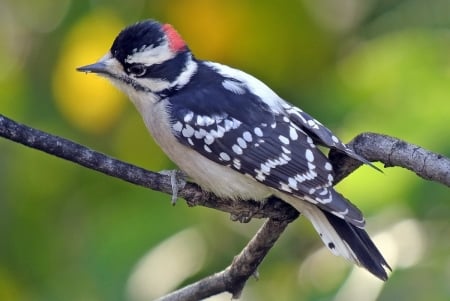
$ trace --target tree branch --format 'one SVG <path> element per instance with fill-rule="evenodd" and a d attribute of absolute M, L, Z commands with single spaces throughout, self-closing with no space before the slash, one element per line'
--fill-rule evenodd
<path fill-rule="evenodd" d="M 172 188 L 170 176 L 150 171 L 144 169 L 108 156 L 71 141 L 27 126 L 16 122 L 0 114 L 0 136 L 27 146 L 75 163 L 88 168 L 125 181 L 157 191 L 172 194 Z M 193 183 L 187 183 L 183 189 L 179 191 L 179 197 L 185 199 L 190 206 L 198 205 L 211 208 L 230 213 L 235 216 L 240 216 L 244 213 L 252 214 L 252 217 L 259 218 L 272 218 L 282 220 L 291 218 L 295 215 L 295 210 L 285 203 L 274 198 L 270 200 L 263 206 L 258 202 L 253 201 L 237 202 L 227 199 L 222 199 L 202 190 L 199 186 Z"/>
<path fill-rule="evenodd" d="M 290 222 L 296 218 L 287 220 L 281 220 L 268 219 L 246 246 L 234 259 L 230 265 L 222 271 L 198 281 L 181 289 L 160 298 L 156 301 L 176 301 L 180 300 L 187 301 L 194 301 L 199 300 L 224 292 L 230 292 L 233 298 L 239 298 L 247 280 L 252 275 L 256 275 L 257 268 L 277 240 Z"/>
<path fill-rule="evenodd" d="M 383 162 L 385 167 L 391 167 L 396 166 L 405 168 L 415 173 L 422 178 L 440 183 L 450 187 L 450 159 L 439 154 L 427 150 L 421 147 L 390 136 L 373 133 L 362 133 L 355 137 L 349 144 L 357 153 L 372 162 L 376 161 Z M 361 165 L 361 163 L 334 150 L 330 150 L 330 159 L 336 168 L 336 183 L 346 177 L 357 168 Z"/>
<path fill-rule="evenodd" d="M 276 198 L 271 198 L 263 204 L 252 200 L 240 202 L 220 198 L 202 190 L 197 184 L 187 183 L 183 189 L 179 191 L 179 196 L 185 199 L 190 206 L 198 205 L 216 209 L 230 214 L 240 220 L 249 220 L 249 218 L 269 218 L 248 244 L 226 269 L 222 271 L 183 288 L 159 299 L 160 301 L 181 300 L 196 300 L 208 297 L 226 291 L 230 292 L 234 298 L 238 298 L 248 278 L 256 272 L 257 268 L 271 248 L 290 222 L 296 219 L 300 214 L 289 205 Z M 86 167 L 131 183 L 166 193 L 172 194 L 172 187 L 170 177 L 159 173 L 152 172 L 107 156 L 66 139 L 43 132 L 18 123 L 0 114 L 0 136 L 27 146 L 73 162 Z M 356 152 L 371 161 L 380 161 L 384 163 L 385 167 L 396 166 L 407 168 L 424 178 L 438 182 L 450 187 L 450 160 L 443 156 L 426 150 L 420 147 L 392 137 L 371 133 L 363 133 L 354 138 L 350 144 Z M 360 166 L 360 163 L 336 151 L 330 151 L 330 159 L 336 172 L 335 183 L 339 182 Z"/>

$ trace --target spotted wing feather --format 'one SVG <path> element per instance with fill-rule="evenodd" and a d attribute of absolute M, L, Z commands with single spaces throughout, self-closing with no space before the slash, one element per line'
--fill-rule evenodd
<path fill-rule="evenodd" d="M 317 120 L 305 112 L 287 103 L 284 106 L 284 107 L 289 117 L 292 121 L 294 123 L 311 136 L 314 140 L 317 143 L 327 147 L 336 149 L 357 160 L 374 168 L 379 171 L 382 171 L 375 166 L 365 158 L 355 153 L 353 149 L 350 148 L 345 144 L 326 127 Z"/>
<path fill-rule="evenodd" d="M 174 134 L 181 143 L 192 148 L 212 161 L 229 167 L 241 173 L 249 176 L 270 187 L 308 201 L 360 227 L 364 226 L 364 218 L 359 210 L 333 189 L 333 172 L 331 164 L 326 157 L 315 145 L 312 138 L 304 131 L 289 119 L 288 115 L 275 113 L 269 110 L 263 110 L 264 104 L 252 105 L 257 99 L 243 93 L 239 95 L 231 92 L 227 96 L 229 104 L 234 98 L 236 102 L 234 109 L 225 112 L 219 110 L 213 115 L 205 115 L 196 107 L 201 103 L 219 96 L 204 91 L 196 93 L 189 93 L 190 97 L 196 97 L 188 101 L 179 102 L 173 98 L 170 112 Z"/>

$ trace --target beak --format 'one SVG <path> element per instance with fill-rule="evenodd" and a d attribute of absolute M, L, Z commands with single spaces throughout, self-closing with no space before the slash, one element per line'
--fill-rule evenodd
<path fill-rule="evenodd" d="M 80 67 L 79 66 L 76 70 L 80 72 L 92 73 L 103 74 L 109 74 L 108 66 L 104 63 L 104 62 L 100 61 L 93 64 L 88 65 Z"/>

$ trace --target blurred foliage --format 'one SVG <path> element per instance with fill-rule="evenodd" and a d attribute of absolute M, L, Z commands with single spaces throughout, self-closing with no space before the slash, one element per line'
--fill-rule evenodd
<path fill-rule="evenodd" d="M 75 72 L 75 67 L 93 62 L 106 53 L 114 37 L 123 26 L 148 17 L 174 24 L 198 57 L 222 62 L 250 72 L 265 81 L 283 97 L 303 108 L 348 140 L 360 132 L 371 131 L 392 135 L 449 156 L 450 104 L 450 1 L 390 0 L 309 0 L 276 2 L 267 0 L 119 1 L 53 0 L 25 1 L 2 0 L 0 8 L 0 112 L 21 122 L 63 136 L 127 161 L 154 170 L 175 168 L 151 139 L 131 104 L 105 80 Z M 226 214 L 203 208 L 188 208 L 181 202 L 172 209 L 169 196 L 137 187 L 4 140 L 0 140 L 0 300 L 147 300 L 219 270 L 226 266 L 258 228 L 261 220 L 244 225 L 231 222 Z M 301 219 L 291 226 L 260 267 L 260 281 L 250 280 L 241 300 L 450 300 L 450 212 L 448 188 L 423 180 L 401 168 L 389 168 L 382 175 L 368 168 L 362 168 L 339 185 L 339 189 L 368 215 L 368 229 L 395 270 L 385 284 L 325 251 L 309 223 Z M 211 300 L 229 300 L 230 296 L 225 294 Z"/>

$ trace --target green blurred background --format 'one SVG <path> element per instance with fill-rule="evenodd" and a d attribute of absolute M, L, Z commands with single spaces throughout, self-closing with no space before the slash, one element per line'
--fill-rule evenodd
<path fill-rule="evenodd" d="M 0 113 L 31 126 L 68 138 L 121 159 L 152 170 L 175 168 L 150 138 L 133 106 L 103 79 L 75 72 L 75 67 L 93 62 L 105 53 L 122 27 L 141 19 L 152 18 L 173 24 L 184 37 L 197 57 L 221 62 L 242 69 L 259 77 L 286 99 L 298 105 L 334 130 L 346 141 L 361 132 L 370 131 L 392 135 L 448 156 L 450 152 L 450 0 L 390 0 L 301 0 L 280 2 L 263 0 L 238 1 L 174 0 L 159 1 L 53 0 L 0 0 Z M 261 225 L 259 219 L 245 225 L 231 222 L 227 214 L 204 208 L 188 208 L 181 200 L 175 208 L 170 205 L 170 197 L 117 180 L 8 141 L 0 139 L 0 300 L 123 300 L 138 301 L 149 300 L 225 267 Z M 398 168 L 385 169 L 384 175 L 364 166 L 339 185 L 338 189 L 361 208 L 368 218 L 368 230 L 395 270 L 385 284 L 326 251 L 309 223 L 301 219 L 292 224 L 260 267 L 260 281 L 250 279 L 241 300 L 450 300 L 450 196 L 448 188 L 419 178 L 411 172 Z M 229 300 L 231 295 L 223 294 L 210 300 Z"/>

